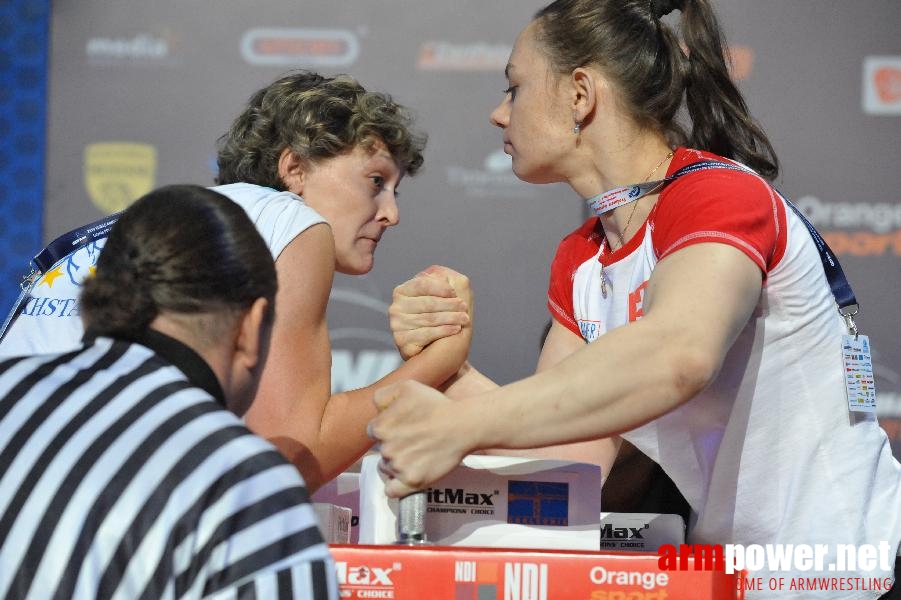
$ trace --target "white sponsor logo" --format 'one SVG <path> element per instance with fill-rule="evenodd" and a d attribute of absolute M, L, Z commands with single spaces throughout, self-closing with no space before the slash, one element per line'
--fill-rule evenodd
<path fill-rule="evenodd" d="M 452 166 L 447 167 L 448 183 L 454 187 L 462 188 L 469 196 L 480 197 L 500 196 L 505 197 L 532 197 L 538 194 L 537 186 L 532 186 L 519 180 L 511 169 L 512 158 L 501 150 L 497 150 L 488 155 L 484 160 L 481 169 Z"/>
<path fill-rule="evenodd" d="M 97 37 L 89 39 L 86 44 L 85 51 L 88 58 L 93 61 L 158 61 L 166 59 L 170 52 L 169 42 L 165 39 L 149 33 L 140 33 L 132 37 Z"/>
<path fill-rule="evenodd" d="M 504 600 L 548 600 L 548 564 L 526 563 L 506 563 L 504 579 Z"/>
<path fill-rule="evenodd" d="M 825 202 L 815 196 L 805 196 L 794 201 L 795 206 L 818 228 L 861 229 L 868 229 L 876 233 L 884 233 L 897 229 L 901 229 L 901 203 L 879 202 L 874 203 L 866 202 Z"/>

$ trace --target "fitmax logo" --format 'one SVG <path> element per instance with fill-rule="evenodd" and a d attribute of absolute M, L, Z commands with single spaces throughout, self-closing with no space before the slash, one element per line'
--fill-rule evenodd
<path fill-rule="evenodd" d="M 642 527 L 637 528 L 629 527 L 613 527 L 613 525 L 608 523 L 604 525 L 601 529 L 600 535 L 602 539 L 607 539 L 622 540 L 626 539 L 631 540 L 640 539 L 644 539 L 641 532 L 644 529 L 648 529 L 650 525 L 646 524 Z"/>
<path fill-rule="evenodd" d="M 465 505 L 494 506 L 493 498 L 498 492 L 490 493 L 492 494 L 467 492 L 462 488 L 447 488 L 441 489 L 429 488 L 427 492 L 427 502 L 433 504 L 446 504 Z"/>
<path fill-rule="evenodd" d="M 389 575 L 395 570 L 392 568 L 387 568 L 371 567 L 363 565 L 349 566 L 347 562 L 336 562 L 336 571 L 338 583 L 342 585 L 374 585 L 393 586 L 394 584 Z"/>

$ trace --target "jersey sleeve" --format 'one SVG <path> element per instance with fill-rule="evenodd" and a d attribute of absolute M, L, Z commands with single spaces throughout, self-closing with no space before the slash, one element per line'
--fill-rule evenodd
<path fill-rule="evenodd" d="M 707 171 L 686 175 L 674 182 L 664 193 L 654 210 L 653 242 L 659 260 L 691 244 L 715 242 L 730 245 L 741 251 L 758 265 L 764 275 L 776 265 L 784 252 L 786 239 L 785 205 L 775 190 L 761 178 L 753 174 L 728 170 L 711 169 Z"/>
<path fill-rule="evenodd" d="M 573 281 L 576 271 L 581 264 L 595 255 L 598 249 L 597 237 L 593 232 L 597 219 L 589 219 L 581 227 L 564 238 L 558 246 L 551 268 L 547 305 L 552 317 L 581 338 L 582 334 L 574 315 L 573 292 Z"/>

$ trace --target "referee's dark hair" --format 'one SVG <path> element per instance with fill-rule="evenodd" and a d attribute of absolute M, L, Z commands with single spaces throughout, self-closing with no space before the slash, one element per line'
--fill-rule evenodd
<path fill-rule="evenodd" d="M 237 316 L 259 298 L 267 298 L 269 307 L 273 307 L 277 284 L 274 262 L 268 247 L 241 206 L 217 192 L 195 185 L 170 185 L 155 190 L 142 197 L 126 210 L 112 228 L 93 275 L 86 280 L 80 296 L 80 311 L 86 330 L 93 334 L 129 338 L 140 336 L 157 316 L 163 313 L 171 317 L 186 316 L 184 320 L 200 338 L 213 343 L 234 321 L 229 315 Z"/>

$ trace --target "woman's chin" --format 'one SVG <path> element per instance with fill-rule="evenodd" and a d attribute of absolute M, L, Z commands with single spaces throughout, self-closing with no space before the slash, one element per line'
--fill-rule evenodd
<path fill-rule="evenodd" d="M 340 261 L 336 262 L 336 272 L 346 275 L 353 276 L 365 275 L 371 271 L 374 266 L 374 257 L 370 257 L 368 260 L 360 259 L 349 261 Z"/>

